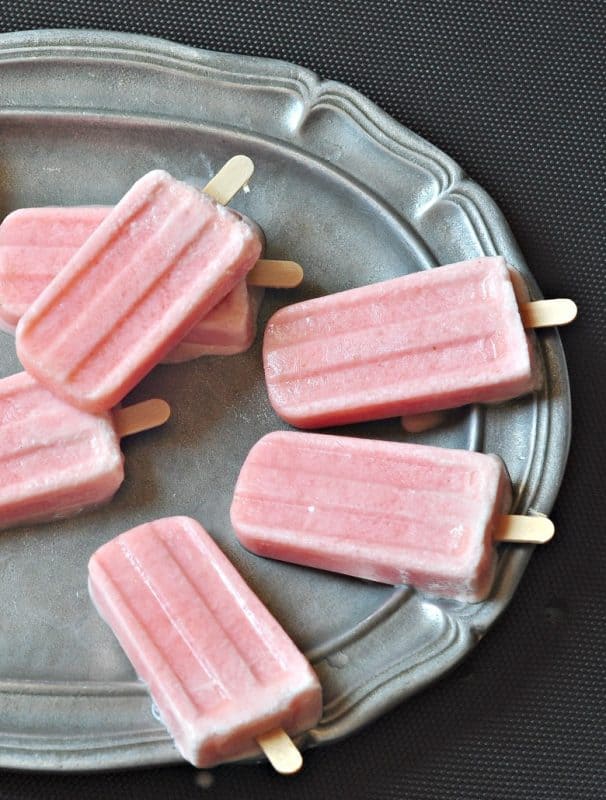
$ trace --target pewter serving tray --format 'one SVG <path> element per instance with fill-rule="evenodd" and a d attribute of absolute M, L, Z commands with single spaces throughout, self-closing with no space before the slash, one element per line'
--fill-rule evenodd
<path fill-rule="evenodd" d="M 136 178 L 158 166 L 201 187 L 229 156 L 242 152 L 252 156 L 257 167 L 248 193 L 241 193 L 232 205 L 261 223 L 267 237 L 267 256 L 299 260 L 307 274 L 299 291 L 266 293 L 259 328 L 280 305 L 483 254 L 502 254 L 526 275 L 534 298 L 541 296 L 502 216 L 486 193 L 466 178 L 450 158 L 394 121 L 357 92 L 288 63 L 205 52 L 150 38 L 96 32 L 52 31 L 0 35 L 0 216 L 22 205 L 114 203 Z M 110 632 L 92 608 L 87 592 L 87 560 L 96 547 L 127 528 L 159 516 L 187 513 L 203 523 L 314 664 L 324 687 L 325 709 L 320 725 L 301 740 L 301 745 L 322 744 L 347 735 L 439 677 L 463 658 L 503 611 L 525 569 L 531 548 L 503 546 L 493 594 L 486 603 L 469 605 L 430 599 L 404 587 L 392 588 L 261 559 L 244 551 L 233 537 L 228 514 L 234 481 L 249 449 L 264 433 L 284 427 L 269 407 L 263 381 L 259 338 L 248 354 L 157 367 L 129 398 L 165 397 L 173 406 L 173 417 L 165 427 L 124 441 L 127 477 L 113 504 L 75 519 L 0 533 L 0 766 L 53 769 L 90 769 L 163 763 L 180 760 L 168 735 L 153 715 L 150 700 Z M 570 404 L 565 360 L 557 333 L 547 331 L 538 336 L 546 379 L 539 394 L 491 408 L 470 408 L 454 412 L 439 430 L 408 439 L 449 446 L 495 452 L 504 458 L 515 485 L 517 512 L 549 513 L 562 478 L 570 433 Z M 397 419 L 346 428 L 344 433 L 397 440 L 406 439 Z M 20 370 L 11 338 L 0 333 L 0 376 Z"/>

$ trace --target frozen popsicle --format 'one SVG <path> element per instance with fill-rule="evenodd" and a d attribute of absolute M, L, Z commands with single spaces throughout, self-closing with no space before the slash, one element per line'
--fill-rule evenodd
<path fill-rule="evenodd" d="M 401 417 L 401 423 L 404 430 L 410 433 L 421 433 L 434 428 L 442 424 L 447 417 L 447 411 L 432 411 L 421 414 Z"/>
<path fill-rule="evenodd" d="M 71 516 L 86 508 L 108 502 L 124 479 L 123 458 L 119 443 L 121 437 L 161 424 L 168 418 L 169 406 L 162 400 L 149 401 L 104 414 L 94 415 L 77 409 L 57 398 L 23 371 L 0 380 L 0 528 L 33 522 Z"/>
<path fill-rule="evenodd" d="M 232 355 L 246 351 L 252 344 L 256 335 L 258 313 L 263 297 L 263 289 L 254 286 L 248 287 L 245 282 L 241 282 L 189 332 L 183 340 L 164 357 L 163 363 L 176 363 L 190 360 L 206 355 Z"/>
<path fill-rule="evenodd" d="M 47 207 L 18 209 L 7 215 L 0 225 L 0 326 L 9 333 L 13 333 L 19 320 L 28 308 L 106 217 L 110 209 L 105 206 L 83 206 L 79 207 Z"/>
<path fill-rule="evenodd" d="M 10 213 L 0 225 L 0 328 L 12 334 L 20 318 L 34 301 L 107 216 L 111 210 L 111 206 L 82 206 L 78 207 L 54 207 L 22 208 Z M 249 348 L 255 336 L 257 315 L 262 297 L 262 287 L 292 288 L 302 281 L 302 270 L 295 262 L 260 259 L 247 276 L 248 286 L 242 281 L 202 319 L 163 360 L 172 362 L 187 360 L 210 354 L 236 354 Z"/>
<path fill-rule="evenodd" d="M 533 346 L 524 329 L 523 316 L 536 328 L 535 303 L 530 303 L 520 283 L 512 284 L 512 273 L 502 257 L 485 257 L 462 262 L 291 305 L 278 311 L 267 324 L 264 340 L 264 367 L 270 402 L 279 416 L 297 427 L 314 428 L 396 416 L 416 415 L 477 402 L 499 402 L 532 391 L 540 377 L 538 368 L 533 369 Z M 550 301 L 543 309 L 560 311 L 573 316 L 577 309 L 571 301 Z M 571 320 L 556 316 L 559 322 Z"/>
<path fill-rule="evenodd" d="M 101 412 L 118 403 L 194 326 L 243 279 L 261 254 L 261 237 L 236 214 L 187 184 L 177 181 L 164 171 L 156 170 L 139 179 L 23 315 L 18 323 L 16 339 L 18 356 L 27 370 L 60 397 L 87 411 Z"/>
<path fill-rule="evenodd" d="M 489 594 L 496 562 L 493 540 L 540 543 L 552 537 L 553 525 L 547 518 L 507 515 L 511 502 L 511 487 L 504 465 L 497 456 L 428 446 L 299 432 L 276 432 L 265 436 L 252 448 L 240 472 L 231 509 L 232 524 L 241 543 L 255 554 L 390 584 L 410 584 L 427 593 L 477 603 Z"/>
<path fill-rule="evenodd" d="M 246 282 L 242 282 L 235 287 L 226 298 L 207 314 L 164 359 L 164 363 L 173 363 L 186 361 L 207 355 L 230 355 L 243 352 L 250 347 L 255 338 L 257 317 L 264 294 L 264 288 L 285 289 L 294 288 L 300 284 L 303 279 L 303 270 L 297 262 L 285 260 L 259 259 L 248 274 Z"/>
<path fill-rule="evenodd" d="M 273 759 L 272 741 L 289 741 L 280 731 L 292 736 L 304 732 L 316 724 L 322 711 L 321 691 L 318 679 L 305 658 L 199 523 L 187 517 L 171 517 L 141 525 L 106 543 L 94 554 L 89 563 L 89 589 L 96 608 L 113 631 L 137 673 L 147 685 L 165 723 L 183 757 L 198 767 L 207 767 L 226 761 L 255 755 L 262 746 Z M 295 771 L 300 765 L 300 754 L 289 747 L 285 764 L 272 762 L 281 771 Z"/>

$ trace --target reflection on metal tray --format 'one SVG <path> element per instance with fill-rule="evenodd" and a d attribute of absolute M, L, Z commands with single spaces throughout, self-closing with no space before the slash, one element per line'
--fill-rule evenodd
<path fill-rule="evenodd" d="M 286 63 L 204 52 L 150 38 L 95 32 L 55 31 L 8 34 L 0 37 L 1 134 L 0 215 L 22 205 L 114 203 L 143 172 L 159 166 L 201 186 L 229 155 L 245 151 L 257 164 L 249 193 L 241 193 L 233 205 L 259 222 L 266 233 L 268 257 L 297 259 L 307 271 L 303 286 L 291 293 L 267 292 L 260 323 L 283 304 L 478 255 L 501 253 L 527 276 L 533 297 L 540 296 L 505 222 L 490 198 L 443 153 L 402 127 L 353 90 Z M 166 514 L 185 513 L 201 520 L 288 631 L 311 658 L 324 686 L 325 710 L 321 723 L 301 744 L 324 743 L 350 733 L 444 673 L 468 652 L 508 603 L 530 555 L 530 548 L 504 547 L 493 595 L 486 603 L 470 606 L 426 598 L 405 588 L 386 587 L 257 558 L 240 548 L 230 528 L 228 508 L 239 468 L 252 444 L 269 431 L 283 427 L 267 403 L 258 343 L 246 354 L 157 368 L 132 394 L 132 400 L 161 395 L 174 406 L 170 424 L 125 442 L 127 480 L 111 505 L 76 519 L 1 534 L 3 628 L 0 655 L 0 765 L 27 768 L 89 769 L 171 762 L 179 758 L 121 650 L 87 600 L 86 561 L 97 546 L 130 526 Z M 504 458 L 515 484 L 517 511 L 549 512 L 560 483 L 568 447 L 570 406 L 565 362 L 557 333 L 541 332 L 539 349 L 547 378 L 540 394 L 498 406 L 454 411 L 439 430 L 416 436 L 417 441 L 496 452 Z M 406 437 L 397 419 L 347 428 L 347 433 L 398 440 Z M 0 340 L 0 375 L 20 369 L 10 336 Z"/>

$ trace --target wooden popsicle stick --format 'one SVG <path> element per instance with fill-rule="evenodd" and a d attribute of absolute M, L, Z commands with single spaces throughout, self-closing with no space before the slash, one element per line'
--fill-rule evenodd
<path fill-rule="evenodd" d="M 224 205 L 228 203 L 239 190 L 248 182 L 254 171 L 254 165 L 251 159 L 244 155 L 237 155 L 228 160 L 215 176 L 209 181 L 202 191 L 209 195 L 219 203 Z"/>
<path fill-rule="evenodd" d="M 221 204 L 227 204 L 240 189 L 247 183 L 254 171 L 254 164 L 248 156 L 239 155 L 230 159 L 208 183 L 202 190 Z M 260 259 L 246 277 L 248 285 L 270 288 L 293 288 L 299 285 L 303 279 L 303 271 L 300 265 L 292 261 Z"/>
<path fill-rule="evenodd" d="M 119 438 L 138 433 L 164 424 L 170 416 L 171 410 L 169 404 L 161 399 L 151 399 L 123 408 L 115 409 L 113 413 L 115 430 Z"/>
<path fill-rule="evenodd" d="M 269 732 L 258 737 L 257 742 L 276 771 L 286 775 L 293 774 L 300 770 L 303 764 L 303 760 L 300 752 L 288 734 L 282 728 L 277 728 Z"/>
<path fill-rule="evenodd" d="M 401 417 L 401 424 L 404 430 L 410 433 L 420 433 L 434 428 L 438 426 L 447 418 L 447 411 L 434 411 L 411 415 Z"/>
<path fill-rule="evenodd" d="M 499 524 L 494 536 L 494 541 L 501 542 L 536 544 L 542 544 L 547 542 L 553 537 L 555 529 L 552 521 L 546 517 L 537 516 L 505 515 L 500 518 Z"/>
<path fill-rule="evenodd" d="M 573 300 L 563 298 L 558 299 L 542 300 L 523 303 L 519 306 L 524 328 L 539 328 L 563 325 L 567 324 L 573 321 L 577 314 L 577 307 Z"/>
<path fill-rule="evenodd" d="M 299 285 L 303 279 L 303 269 L 299 264 L 293 261 L 282 260 L 260 259 L 249 272 L 246 279 L 249 285 L 270 288 L 293 288 Z"/>

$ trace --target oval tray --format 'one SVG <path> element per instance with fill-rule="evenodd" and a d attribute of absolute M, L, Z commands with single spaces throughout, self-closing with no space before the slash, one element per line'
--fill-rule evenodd
<path fill-rule="evenodd" d="M 501 253 L 526 276 L 533 297 L 541 297 L 503 217 L 489 197 L 444 154 L 390 118 L 357 92 L 288 63 L 201 51 L 151 38 L 100 32 L 44 31 L 0 35 L 0 215 L 20 206 L 116 202 L 133 180 L 157 166 L 201 186 L 231 154 L 246 152 L 257 166 L 249 192 L 240 194 L 233 206 L 256 219 L 265 230 L 269 256 L 294 258 L 304 265 L 307 279 L 297 292 L 266 292 L 259 328 L 279 305 L 483 254 Z M 1 537 L 3 635 L 0 656 L 0 766 L 51 769 L 92 769 L 174 762 L 180 758 L 115 640 L 89 603 L 86 586 L 86 560 L 100 544 L 129 527 L 158 516 L 180 513 L 200 519 L 315 665 L 324 687 L 325 707 L 322 722 L 301 741 L 302 746 L 329 742 L 352 732 L 439 677 L 464 657 L 504 609 L 530 558 L 531 548 L 503 546 L 494 591 L 487 602 L 475 605 L 433 600 L 402 587 L 392 588 L 256 558 L 237 545 L 227 514 L 238 470 L 252 444 L 267 432 L 283 427 L 268 405 L 262 375 L 258 338 L 248 354 L 156 368 L 130 397 L 163 396 L 174 406 L 169 425 L 125 442 L 127 480 L 111 505 L 73 520 L 5 532 Z M 541 332 L 538 344 L 547 380 L 539 394 L 490 408 L 469 408 L 454 412 L 439 430 L 415 437 L 417 441 L 496 452 L 505 460 L 514 481 L 517 512 L 549 513 L 565 466 L 570 430 L 570 404 L 565 361 L 557 332 Z M 349 427 L 345 432 L 397 440 L 406 438 L 397 420 Z M 11 337 L 1 336 L 0 375 L 19 370 Z"/>

